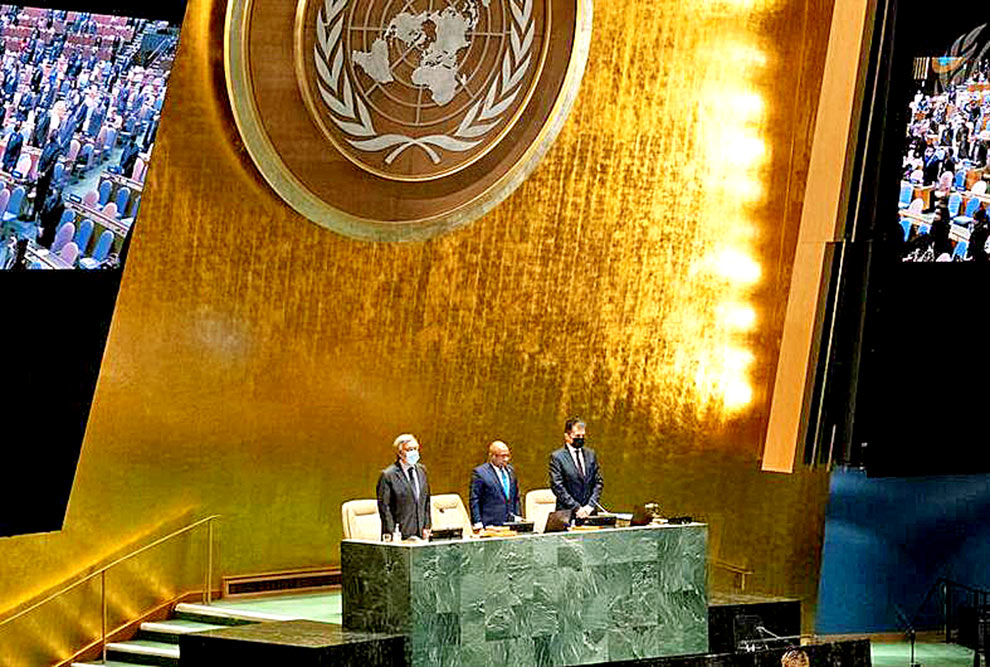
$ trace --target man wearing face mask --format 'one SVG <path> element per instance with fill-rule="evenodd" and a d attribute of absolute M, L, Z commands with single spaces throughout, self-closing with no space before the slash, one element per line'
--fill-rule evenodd
<path fill-rule="evenodd" d="M 596 511 L 604 484 L 600 468 L 594 451 L 584 446 L 586 424 L 578 418 L 571 418 L 565 423 L 564 446 L 551 454 L 549 464 L 550 487 L 556 498 L 556 510 L 572 510 L 576 518 L 586 518 Z"/>
<path fill-rule="evenodd" d="M 419 464 L 420 456 L 420 445 L 412 434 L 402 434 L 396 438 L 393 444 L 397 460 L 381 472 L 377 485 L 377 498 L 383 536 L 391 537 L 398 523 L 403 538 L 416 537 L 429 538 L 431 527 L 430 491 L 425 468 Z"/>

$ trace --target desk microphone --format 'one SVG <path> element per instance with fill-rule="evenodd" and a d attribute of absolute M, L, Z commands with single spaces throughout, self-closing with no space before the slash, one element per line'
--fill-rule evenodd
<path fill-rule="evenodd" d="M 592 501 L 596 508 L 600 511 L 606 514 L 612 514 L 612 513 L 599 503 L 596 501 Z"/>
<path fill-rule="evenodd" d="M 782 639 L 781 637 L 770 631 L 762 625 L 760 625 L 755 628 L 758 632 L 763 633 L 769 636 L 774 639 Z"/>

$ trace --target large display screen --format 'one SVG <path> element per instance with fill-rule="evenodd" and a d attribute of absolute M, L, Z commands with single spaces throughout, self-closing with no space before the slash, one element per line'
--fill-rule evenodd
<path fill-rule="evenodd" d="M 0 474 L 0 537 L 59 529 L 63 522 L 99 374 L 131 236 L 135 232 L 150 163 L 163 172 L 169 166 L 154 157 L 156 139 L 169 124 L 166 96 L 175 58 L 181 56 L 179 31 L 185 12 L 185 0 L 136 3 L 131 0 L 34 0 L 33 5 L 0 5 L 0 292 L 2 296 L 0 348 L 4 351 L 0 384 L 0 413 L 7 423 L 0 437 L 7 455 Z"/>
<path fill-rule="evenodd" d="M 0 270 L 117 270 L 139 212 L 143 190 L 152 157 L 168 82 L 179 39 L 179 24 L 164 20 L 16 5 L 0 5 Z"/>
<path fill-rule="evenodd" d="M 857 162 L 850 199 L 852 206 L 844 234 L 844 267 L 852 267 L 838 293 L 842 296 L 836 339 L 845 342 L 844 355 L 833 352 L 832 367 L 845 373 L 844 380 L 833 382 L 831 409 L 844 461 L 865 466 L 871 475 L 921 475 L 990 472 L 990 464 L 977 454 L 987 438 L 981 417 L 986 411 L 985 379 L 990 373 L 990 358 L 982 348 L 990 329 L 983 305 L 990 282 L 987 241 L 990 236 L 990 167 L 990 8 L 962 0 L 944 0 L 938 7 L 906 0 L 885 0 L 877 5 L 870 76 L 865 81 Z"/>
<path fill-rule="evenodd" d="M 903 241 L 898 247 L 899 258 L 906 262 L 987 262 L 990 227 L 987 162 L 990 143 L 990 59 L 979 36 L 985 31 L 982 27 L 958 36 L 949 49 L 941 54 L 916 57 L 913 64 L 914 94 L 908 105 L 901 179 L 897 208 Z"/>

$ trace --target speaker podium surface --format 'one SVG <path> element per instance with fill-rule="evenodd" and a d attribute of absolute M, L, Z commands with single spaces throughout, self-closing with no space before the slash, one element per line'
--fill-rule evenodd
<path fill-rule="evenodd" d="M 341 545 L 344 627 L 350 630 L 407 635 L 408 662 L 413 665 L 568 665 L 704 653 L 708 650 L 706 571 L 707 525 L 692 524 L 676 526 L 656 526 L 414 544 L 345 540 Z"/>

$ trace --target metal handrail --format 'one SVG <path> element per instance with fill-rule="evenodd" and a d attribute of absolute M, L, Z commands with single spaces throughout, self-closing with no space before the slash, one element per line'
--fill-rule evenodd
<path fill-rule="evenodd" d="M 986 595 L 990 595 L 990 590 L 978 588 L 963 584 L 957 582 L 943 577 L 938 580 L 938 582 L 957 588 L 963 589 L 970 592 Z"/>
<path fill-rule="evenodd" d="M 47 596 L 41 600 L 5 619 L 0 620 L 0 628 L 7 624 L 12 622 L 83 584 L 97 577 L 101 577 L 102 639 L 105 660 L 106 632 L 106 572 L 112 568 L 145 552 L 179 535 L 190 531 L 204 524 L 208 524 L 207 553 L 206 574 L 204 584 L 204 604 L 210 604 L 212 600 L 212 591 L 210 583 L 212 578 L 213 540 L 213 521 L 217 519 L 222 515 L 211 515 L 179 529 L 142 547 L 114 560 L 95 571 Z"/>

